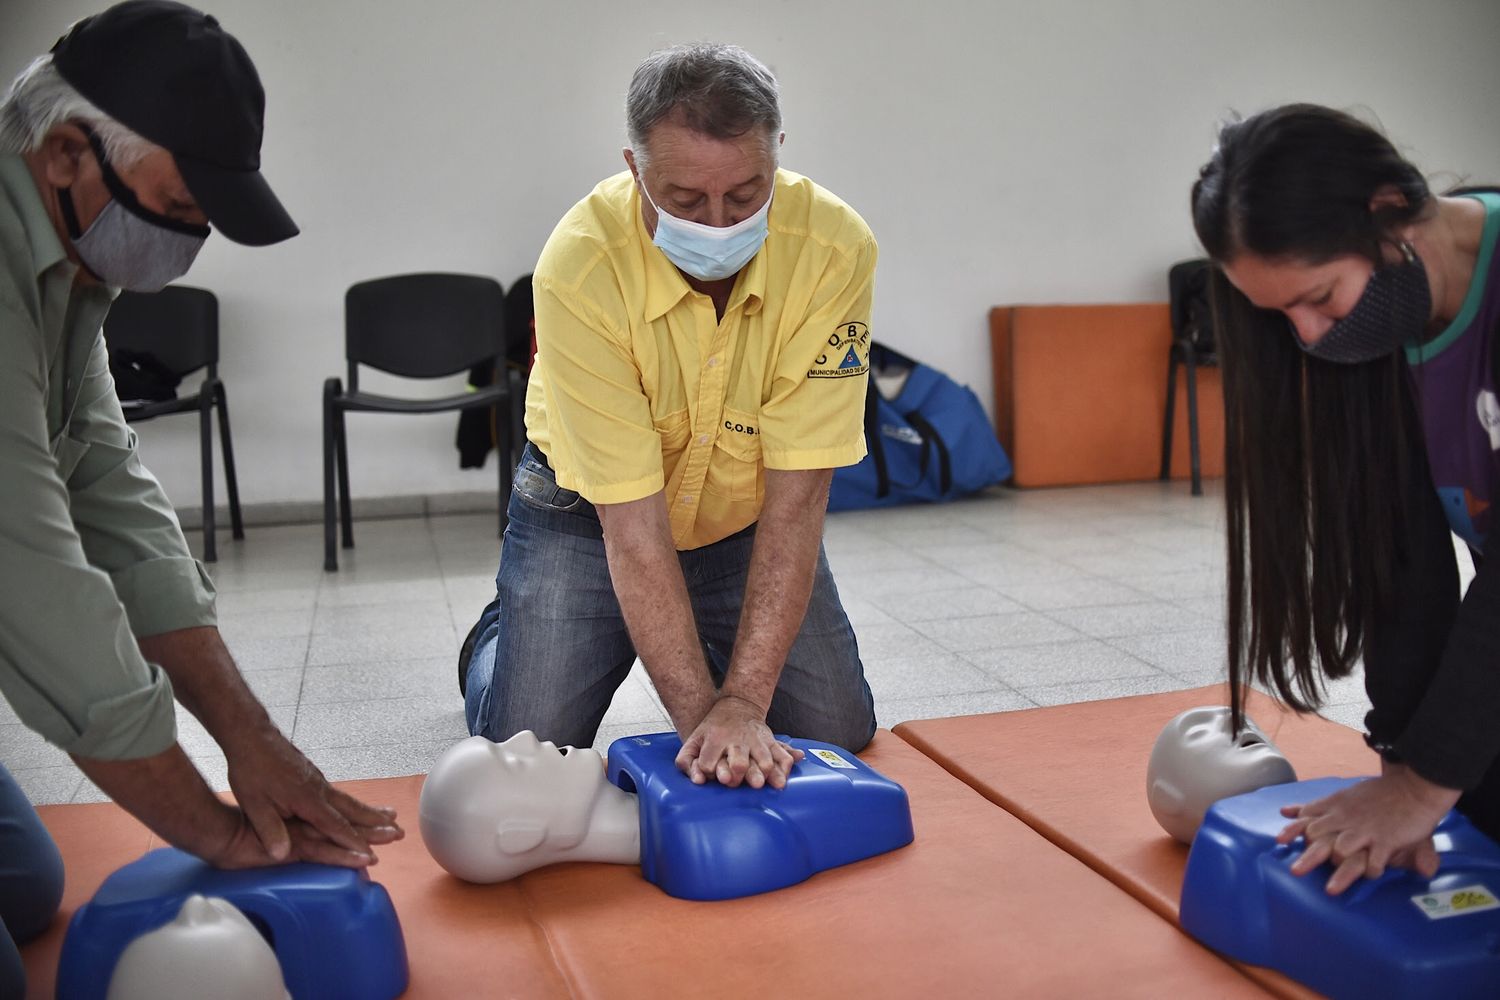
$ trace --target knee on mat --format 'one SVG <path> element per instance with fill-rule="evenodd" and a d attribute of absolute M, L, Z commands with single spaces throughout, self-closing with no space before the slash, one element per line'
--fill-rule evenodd
<path fill-rule="evenodd" d="M 40 835 L 46 838 L 45 843 L 36 845 L 26 871 L 8 879 L 1 894 L 6 902 L 3 913 L 6 928 L 17 945 L 23 944 L 46 931 L 59 909 L 64 889 L 64 869 L 61 854 L 43 830 Z"/>
<path fill-rule="evenodd" d="M 853 753 L 857 753 L 864 749 L 873 739 L 876 729 L 876 722 L 873 712 L 856 716 L 829 719 L 821 723 L 805 734 L 793 734 L 843 748 Z"/>

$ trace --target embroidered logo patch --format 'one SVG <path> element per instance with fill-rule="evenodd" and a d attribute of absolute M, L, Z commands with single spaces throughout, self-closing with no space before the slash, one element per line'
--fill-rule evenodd
<path fill-rule="evenodd" d="M 840 378 L 866 375 L 868 371 L 869 346 L 870 336 L 868 326 L 864 323 L 855 321 L 843 324 L 830 335 L 823 351 L 815 360 L 808 372 L 808 378 Z"/>

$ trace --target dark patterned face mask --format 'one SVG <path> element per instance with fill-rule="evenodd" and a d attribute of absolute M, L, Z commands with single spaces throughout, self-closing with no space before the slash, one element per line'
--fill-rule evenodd
<path fill-rule="evenodd" d="M 1313 345 L 1304 344 L 1293 328 L 1294 339 L 1308 355 L 1326 361 L 1343 364 L 1357 364 L 1385 357 L 1409 341 L 1419 340 L 1431 318 L 1431 294 L 1425 268 L 1409 242 L 1400 245 L 1405 258 L 1401 263 L 1380 267 L 1373 272 L 1362 295 L 1352 310 L 1335 324 Z"/>

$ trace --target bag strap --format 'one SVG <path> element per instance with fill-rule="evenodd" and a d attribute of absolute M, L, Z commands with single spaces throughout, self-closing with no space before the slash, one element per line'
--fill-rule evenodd
<path fill-rule="evenodd" d="M 952 473 L 950 453 L 939 432 L 920 412 L 914 410 L 904 415 L 905 419 L 922 435 L 925 444 L 930 442 L 937 451 L 939 464 L 940 493 L 946 494 L 952 489 Z M 927 464 L 927 450 L 924 445 L 922 464 L 922 474 L 925 478 Z"/>
<path fill-rule="evenodd" d="M 867 442 L 867 448 L 873 460 L 877 483 L 876 498 L 884 498 L 890 494 L 890 482 L 887 459 L 880 430 L 878 412 L 880 395 L 874 379 L 874 370 L 871 366 L 866 389 L 865 412 L 865 434 Z"/>

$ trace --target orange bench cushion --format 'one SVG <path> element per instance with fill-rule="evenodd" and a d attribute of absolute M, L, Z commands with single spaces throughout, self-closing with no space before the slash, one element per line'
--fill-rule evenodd
<path fill-rule="evenodd" d="M 450 877 L 429 858 L 416 827 L 422 776 L 343 782 L 337 786 L 364 800 L 396 807 L 408 835 L 403 841 L 376 849 L 381 861 L 370 870 L 373 878 L 386 886 L 395 904 L 406 940 L 411 974 L 407 997 L 440 999 L 477 996 L 568 997 L 568 991 L 550 955 L 544 931 L 532 918 L 518 882 L 480 888 Z M 38 807 L 38 812 L 64 854 L 66 878 L 62 911 L 46 935 L 21 949 L 28 976 L 28 997 L 40 1000 L 53 997 L 57 963 L 68 918 L 78 906 L 88 901 L 108 874 L 163 843 L 113 803 Z"/>
<path fill-rule="evenodd" d="M 403 923 L 412 970 L 411 998 L 498 995 L 525 997 L 749 996 L 754 995 L 897 997 L 971 995 L 1156 997 L 1166 996 L 1264 997 L 1259 987 L 1016 819 L 993 805 L 899 738 L 883 730 L 862 757 L 909 790 L 918 839 L 901 850 L 818 875 L 803 884 L 768 895 L 715 903 L 677 901 L 643 880 L 636 867 L 586 864 L 555 866 L 497 886 L 470 886 L 448 876 L 431 861 L 414 829 L 405 841 L 381 849 L 381 863 L 371 873 L 389 889 Z M 67 907 L 84 902 L 109 871 L 143 853 L 149 837 L 119 810 L 106 806 L 57 806 L 42 811 L 70 866 Z M 340 783 L 366 800 L 394 804 L 413 827 L 421 777 Z M 64 923 L 61 919 L 46 938 L 24 949 L 34 996 L 48 996 Z M 137 834 L 110 844 L 106 855 L 86 855 L 100 840 L 100 816 L 108 830 L 134 825 Z"/>
<path fill-rule="evenodd" d="M 1013 484 L 1020 486 L 1050 486 L 1155 479 L 1159 472 L 1168 354 L 1172 334 L 1166 303 L 1114 305 L 1026 305 L 994 307 L 990 315 L 997 434 L 1014 464 Z M 1219 477 L 1223 471 L 1223 403 L 1218 368 L 1204 368 L 1197 375 L 1202 475 Z M 1172 472 L 1178 478 L 1189 476 L 1189 436 L 1185 379 L 1179 371 L 1174 428 Z"/>
<path fill-rule="evenodd" d="M 898 737 L 883 731 L 860 757 L 908 789 L 917 837 L 907 848 L 818 875 L 805 883 L 763 896 L 705 904 L 669 898 L 625 867 L 543 870 L 523 877 L 523 887 L 576 997 L 712 996 L 937 997 L 978 996 L 1061 997 L 1265 996 L 1260 988 L 1000 809 L 994 807 Z"/>
<path fill-rule="evenodd" d="M 1227 689 L 1217 685 L 1191 690 L 1004 713 L 907 722 L 896 727 L 896 732 L 972 787 L 1175 924 L 1187 849 L 1164 833 L 1151 814 L 1146 799 L 1146 772 L 1152 746 L 1167 721 L 1182 710 L 1201 705 L 1227 704 Z M 1301 778 L 1377 773 L 1378 760 L 1354 730 L 1317 717 L 1296 715 L 1265 696 L 1252 692 L 1247 712 L 1290 759 Z M 1247 972 L 1282 996 L 1315 996 L 1276 973 L 1250 967 Z"/>

